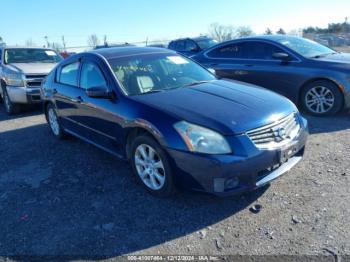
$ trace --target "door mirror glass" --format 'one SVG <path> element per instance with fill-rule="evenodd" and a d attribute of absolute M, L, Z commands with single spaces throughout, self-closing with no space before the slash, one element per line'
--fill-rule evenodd
<path fill-rule="evenodd" d="M 286 53 L 280 52 L 276 53 L 274 53 L 273 56 L 273 58 L 278 59 L 284 61 L 288 61 L 290 60 L 290 56 Z"/>

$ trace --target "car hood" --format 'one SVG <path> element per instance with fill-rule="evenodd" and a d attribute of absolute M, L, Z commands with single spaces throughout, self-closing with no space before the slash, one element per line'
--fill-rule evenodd
<path fill-rule="evenodd" d="M 240 82 L 228 80 L 218 80 L 212 82 L 200 84 L 195 86 L 182 88 L 161 92 L 141 95 L 132 97 L 137 101 L 148 105 L 173 115 L 180 120 L 184 120 L 196 124 L 215 130 L 226 135 L 243 133 L 247 131 L 273 122 L 297 110 L 294 104 L 287 99 L 277 94 L 263 88 Z"/>
<path fill-rule="evenodd" d="M 350 64 L 350 54 L 346 53 L 335 53 L 337 54 L 333 54 L 322 57 L 315 59 L 317 61 L 330 62 L 337 63 L 341 63 Z"/>
<path fill-rule="evenodd" d="M 31 74 L 47 74 L 55 67 L 56 63 L 11 63 L 13 64 L 8 64 L 7 67 L 13 71 L 18 72 L 16 73 Z"/>

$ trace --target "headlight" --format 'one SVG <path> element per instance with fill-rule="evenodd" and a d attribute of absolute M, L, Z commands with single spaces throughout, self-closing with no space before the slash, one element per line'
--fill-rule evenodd
<path fill-rule="evenodd" d="M 5 74 L 5 81 L 8 86 L 24 86 L 23 76 L 21 74 L 11 73 L 7 73 L 9 74 Z"/>
<path fill-rule="evenodd" d="M 230 147 L 226 140 L 223 136 L 216 132 L 206 128 L 196 125 L 188 123 L 184 121 L 182 121 L 175 124 L 174 127 L 182 137 L 185 143 L 190 151 L 195 152 L 210 154 L 227 154 L 232 152 Z"/>

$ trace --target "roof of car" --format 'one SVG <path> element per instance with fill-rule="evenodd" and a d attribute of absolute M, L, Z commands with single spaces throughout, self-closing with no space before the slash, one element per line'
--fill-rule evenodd
<path fill-rule="evenodd" d="M 211 39 L 210 37 L 206 36 L 199 36 L 197 37 L 190 37 L 175 39 L 170 42 L 172 42 L 185 40 L 190 39 L 196 41 L 204 40 L 207 39 Z"/>
<path fill-rule="evenodd" d="M 173 54 L 177 53 L 173 51 L 168 49 L 163 48 L 151 47 L 147 47 L 127 46 L 122 46 L 124 47 L 119 47 L 103 48 L 95 50 L 90 51 L 89 53 L 94 53 L 99 54 L 103 56 L 108 60 L 109 59 L 127 56 L 139 55 L 157 53 L 168 53 Z"/>
<path fill-rule="evenodd" d="M 280 41 L 285 39 L 285 40 L 297 38 L 300 38 L 296 36 L 284 35 L 276 34 L 278 35 L 262 35 L 246 37 L 237 39 L 237 40 L 241 40 L 250 39 L 248 40 L 257 39 L 261 39 L 273 41 Z"/>
<path fill-rule="evenodd" d="M 42 47 L 25 46 L 11 45 L 0 45 L 0 48 L 5 49 L 41 49 L 48 50 L 52 50 L 54 49 Z"/>

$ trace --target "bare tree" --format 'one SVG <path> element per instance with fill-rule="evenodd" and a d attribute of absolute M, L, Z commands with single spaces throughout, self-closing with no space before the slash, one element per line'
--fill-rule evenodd
<path fill-rule="evenodd" d="M 277 34 L 285 35 L 287 33 L 283 30 L 285 29 L 280 28 L 276 33 Z"/>
<path fill-rule="evenodd" d="M 248 26 L 241 26 L 239 27 L 238 27 L 236 31 L 237 31 L 237 36 L 240 37 L 245 37 L 254 35 L 254 33 L 252 29 Z"/>
<path fill-rule="evenodd" d="M 236 36 L 236 31 L 234 27 L 230 25 L 221 25 L 217 23 L 212 23 L 209 27 L 209 35 L 214 39 L 220 42 L 234 39 Z"/>
<path fill-rule="evenodd" d="M 32 47 L 36 46 L 36 44 L 32 41 L 31 37 L 29 40 L 28 38 L 25 42 L 25 46 Z"/>
<path fill-rule="evenodd" d="M 93 34 L 89 36 L 87 42 L 89 46 L 94 48 L 98 45 L 99 45 L 100 42 L 96 34 Z"/>
<path fill-rule="evenodd" d="M 264 34 L 267 35 L 272 35 L 273 33 L 271 29 L 269 28 L 266 29 Z"/>

